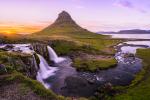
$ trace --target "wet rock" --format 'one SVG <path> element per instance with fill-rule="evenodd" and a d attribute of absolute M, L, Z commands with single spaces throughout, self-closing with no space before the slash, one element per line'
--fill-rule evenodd
<path fill-rule="evenodd" d="M 23 69 L 25 72 L 26 76 L 29 76 L 31 78 L 36 79 L 36 75 L 37 75 L 38 68 L 36 64 L 35 59 L 34 60 L 33 56 L 30 57 L 25 59 L 22 59 Z"/>
<path fill-rule="evenodd" d="M 4 65 L 0 64 L 0 74 L 6 73 L 7 71 L 7 70 Z"/>
<path fill-rule="evenodd" d="M 5 50 L 9 50 L 13 48 L 14 46 L 10 44 L 6 45 L 4 48 Z"/>
<path fill-rule="evenodd" d="M 33 43 L 35 44 L 32 44 L 34 51 L 35 51 L 39 54 L 42 55 L 49 63 L 49 55 L 47 47 L 47 44 L 37 43 Z"/>
<path fill-rule="evenodd" d="M 132 57 L 135 58 L 135 55 L 130 53 L 126 53 L 124 56 L 124 58 Z"/>
<path fill-rule="evenodd" d="M 22 73 L 28 77 L 35 79 L 36 79 L 36 75 L 37 75 L 38 68 L 36 67 L 35 60 L 32 55 L 22 55 L 24 56 L 20 55 L 18 56 L 15 57 L 17 58 L 12 57 L 8 57 L 8 62 L 10 66 L 10 68 L 11 66 L 13 70 L 14 69 Z"/>
<path fill-rule="evenodd" d="M 68 96 L 78 96 L 76 97 L 81 96 L 86 97 L 94 95 L 95 92 L 97 88 L 97 85 L 93 84 L 91 84 L 85 79 L 80 77 L 76 77 L 70 76 L 71 77 L 67 77 L 65 81 L 66 85 L 64 89 L 63 87 L 63 95 Z"/>

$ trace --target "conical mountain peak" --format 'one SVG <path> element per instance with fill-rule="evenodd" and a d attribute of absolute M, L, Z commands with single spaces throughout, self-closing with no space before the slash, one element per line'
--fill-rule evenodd
<path fill-rule="evenodd" d="M 62 11 L 58 16 L 58 17 L 54 23 L 46 28 L 39 32 L 37 33 L 39 34 L 43 34 L 43 35 L 47 34 L 46 35 L 55 33 L 59 34 L 58 33 L 60 34 L 65 33 L 82 33 L 89 32 L 87 30 L 81 27 L 77 24 L 76 23 L 72 18 L 70 14 L 68 12 L 64 11 Z"/>
<path fill-rule="evenodd" d="M 76 24 L 75 21 L 74 21 L 69 13 L 65 11 L 62 11 L 59 15 L 54 24 L 54 25 L 65 24 L 69 23 L 70 24 Z"/>

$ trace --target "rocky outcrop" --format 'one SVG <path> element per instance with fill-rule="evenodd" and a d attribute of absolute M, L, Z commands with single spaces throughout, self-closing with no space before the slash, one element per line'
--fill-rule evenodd
<path fill-rule="evenodd" d="M 10 57 L 8 58 L 8 62 L 10 65 L 11 66 L 15 68 L 13 69 L 16 69 L 18 71 L 31 78 L 36 79 L 37 72 L 39 68 L 37 67 L 36 62 L 34 58 L 34 56 L 30 55 L 28 56 L 20 56 L 16 58 Z"/>
<path fill-rule="evenodd" d="M 52 27 L 59 26 L 60 24 L 60 26 L 64 24 L 74 25 L 72 26 L 77 27 L 79 28 L 79 27 L 76 23 L 71 17 L 70 14 L 65 11 L 62 11 L 59 15 L 55 22 L 50 26 Z"/>
<path fill-rule="evenodd" d="M 48 54 L 47 44 L 37 43 L 36 43 L 32 44 L 32 45 L 35 52 L 41 55 L 49 62 L 49 52 Z"/>
<path fill-rule="evenodd" d="M 65 82 L 66 86 L 63 88 L 62 89 L 63 92 L 62 93 L 63 95 L 68 96 L 73 96 L 77 97 L 79 96 L 84 97 L 88 97 L 94 95 L 94 94 L 97 89 L 99 85 L 95 83 L 96 84 L 92 83 L 91 83 L 87 80 L 83 78 L 74 76 L 69 76 L 71 77 L 67 77 L 65 80 Z"/>

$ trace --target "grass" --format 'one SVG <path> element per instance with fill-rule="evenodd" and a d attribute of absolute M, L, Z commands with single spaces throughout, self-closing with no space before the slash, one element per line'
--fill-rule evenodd
<path fill-rule="evenodd" d="M 150 68 L 150 49 L 139 49 L 137 52 L 137 56 L 141 58 L 143 60 L 143 64 L 144 66 L 141 72 L 138 73 L 135 79 L 132 84 L 134 85 L 130 85 L 126 90 L 124 93 L 116 95 L 115 98 L 112 99 L 119 100 L 149 100 L 150 98 L 150 83 L 149 85 L 150 81 L 150 70 L 149 72 Z"/>
<path fill-rule="evenodd" d="M 101 52 L 90 45 L 80 45 L 76 43 L 71 41 L 59 40 L 52 40 L 51 43 L 52 43 L 51 46 L 57 53 L 59 55 L 66 55 L 64 56 L 68 55 L 69 56 L 71 54 L 76 53 L 80 51 L 81 52 L 92 54 L 103 54 Z"/>
<path fill-rule="evenodd" d="M 24 54 L 16 53 L 9 53 L 5 51 L 1 51 L 0 54 L 0 60 L 1 64 L 3 64 L 7 70 L 8 71 L 0 75 L 1 77 L 1 75 L 5 75 L 9 74 L 9 77 L 7 77 L 1 81 L 5 83 L 5 84 L 9 83 L 13 81 L 14 82 L 18 82 L 22 84 L 22 88 L 20 88 L 22 92 L 22 93 L 26 93 L 28 89 L 28 88 L 38 95 L 42 97 L 47 99 L 48 98 L 50 100 L 67 100 L 64 97 L 60 96 L 59 96 L 55 94 L 50 90 L 45 89 L 44 86 L 37 81 L 25 76 L 23 73 L 24 73 L 22 69 L 23 69 L 23 66 L 20 65 L 15 63 L 15 67 L 14 65 L 11 65 L 11 61 L 8 60 L 12 58 L 13 58 L 14 61 L 17 62 L 19 61 L 20 64 L 20 59 L 29 59 L 27 58 L 32 56 Z"/>
<path fill-rule="evenodd" d="M 75 60 L 74 58 L 73 65 L 78 71 L 87 71 L 94 72 L 100 70 L 109 69 L 107 68 L 115 67 L 117 63 L 117 62 L 114 58 L 106 60 L 91 60 L 93 59 L 86 60 L 78 58 L 76 58 Z"/>
<path fill-rule="evenodd" d="M 45 89 L 44 86 L 35 80 L 31 80 L 33 79 L 28 78 L 20 73 L 16 72 L 13 72 L 11 75 L 11 77 L 9 77 L 5 80 L 10 81 L 16 81 L 21 83 L 22 85 L 23 83 L 24 88 L 23 88 L 25 92 L 26 87 L 27 88 L 31 88 L 32 91 L 42 97 L 47 98 L 51 100 L 65 100 L 63 97 L 59 96 L 58 96 L 55 94 L 50 90 Z"/>
<path fill-rule="evenodd" d="M 51 45 L 54 49 L 59 55 L 68 55 L 73 53 L 77 53 L 79 51 L 85 52 L 86 53 L 104 55 L 111 54 L 112 56 L 115 52 L 113 46 L 123 41 L 118 39 L 111 39 L 107 36 L 101 35 L 94 33 L 88 31 L 83 29 L 79 30 L 73 27 L 69 27 L 72 25 L 63 25 L 65 26 L 57 27 L 56 27 L 50 30 L 48 29 L 44 30 L 46 31 L 42 31 L 38 34 L 36 34 L 25 36 L 17 35 L 19 36 L 5 36 L 2 38 L 4 41 L 4 43 L 30 43 L 39 42 L 49 44 L 47 43 L 52 43 L 52 45 Z M 74 66 L 79 70 L 85 71 L 89 71 L 94 72 L 98 70 L 107 69 L 116 65 L 116 61 L 114 59 L 108 60 L 88 60 L 84 61 L 83 59 L 74 59 Z M 34 83 L 36 82 L 29 80 L 24 77 L 19 75 L 17 78 L 21 77 L 21 78 L 26 80 L 22 80 L 26 85 L 30 87 L 29 84 L 31 84 L 32 88 L 33 91 L 42 96 L 46 96 L 49 95 L 55 98 L 55 97 L 52 92 L 52 96 L 50 93 L 51 92 L 46 92 L 42 87 Z M 64 100 L 67 100 L 66 98 L 62 97 Z M 1 57 L 4 58 L 3 62 L 4 60 L 5 62 L 5 57 Z M 38 59 L 37 62 L 39 63 Z M 7 55 L 6 59 L 8 57 Z M 45 95 L 43 94 L 44 92 L 45 94 Z M 12 69 L 15 70 L 17 69 Z"/>
<path fill-rule="evenodd" d="M 22 60 L 22 56 L 25 60 L 26 59 L 31 56 L 29 55 L 17 53 L 9 53 L 5 51 L 0 51 L 0 60 L 1 64 L 2 64 L 6 67 L 7 71 L 2 74 L 0 72 L 0 82 L 4 82 L 2 83 L 0 84 L 2 86 L 1 84 L 3 84 L 8 85 L 12 83 L 10 82 L 14 82 L 21 85 L 19 87 L 15 87 L 15 88 L 19 88 L 20 89 L 20 93 L 22 93 L 22 95 L 25 95 L 29 92 L 27 91 L 31 91 L 41 97 L 45 99 L 42 100 L 72 100 L 72 99 L 68 97 L 64 97 L 60 95 L 57 95 L 54 93 L 49 89 L 45 89 L 45 87 L 40 83 L 36 80 L 30 78 L 26 76 L 25 76 L 23 72 L 19 70 L 18 69 L 18 65 L 16 63 L 16 66 L 9 66 L 11 65 L 9 61 L 7 60 L 10 58 L 14 58 L 12 59 L 16 61 L 16 62 L 20 61 L 21 58 Z M 82 98 L 77 99 L 80 100 L 86 100 L 88 99 Z M 6 77 L 2 79 L 1 77 L 4 77 L 2 76 L 6 76 Z M 23 67 L 23 66 L 19 66 L 20 67 L 24 68 Z"/>
<path fill-rule="evenodd" d="M 10 51 L 10 53 L 6 51 L 0 51 L 0 63 L 4 65 L 8 72 L 10 72 L 14 70 L 16 70 L 22 72 L 24 71 L 23 66 L 22 68 L 23 61 L 27 59 L 27 58 L 31 58 L 33 56 L 26 54 L 21 54 L 16 52 L 15 54 L 15 52 L 11 53 Z"/>
<path fill-rule="evenodd" d="M 84 29 L 76 24 L 74 23 L 65 22 L 63 23 L 55 23 L 51 25 L 39 32 L 35 33 L 33 33 L 32 38 L 40 38 L 41 36 L 47 38 L 51 39 L 51 40 L 55 39 L 56 40 L 65 40 L 72 41 L 81 45 L 89 45 L 95 49 L 97 49 L 97 50 L 109 53 L 114 53 L 114 49 L 112 49 L 112 46 L 117 44 L 118 43 L 122 41 L 120 40 L 112 39 L 111 40 L 109 36 L 102 35 L 91 32 L 85 29 Z"/>

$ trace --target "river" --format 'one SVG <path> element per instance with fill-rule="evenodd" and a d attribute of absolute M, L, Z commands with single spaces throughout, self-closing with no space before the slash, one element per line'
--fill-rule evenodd
<path fill-rule="evenodd" d="M 86 72 L 77 72 L 71 65 L 72 62 L 70 58 L 66 57 L 58 57 L 58 56 L 54 50 L 50 47 L 48 47 L 49 53 L 51 55 L 50 58 L 56 63 L 52 66 L 49 66 L 47 62 L 41 55 L 37 54 L 40 60 L 40 68 L 38 72 L 37 73 L 37 80 L 43 84 L 47 89 L 51 88 L 55 93 L 60 94 L 67 96 L 89 96 L 93 95 L 94 91 L 101 85 L 105 84 L 106 83 L 110 83 L 113 85 L 120 85 L 122 86 L 129 85 L 134 78 L 136 73 L 137 73 L 141 70 L 142 66 L 142 60 L 138 58 L 135 56 L 136 52 L 137 49 L 142 48 L 150 48 L 150 41 L 145 41 L 141 40 L 143 41 L 130 41 L 118 44 L 118 45 L 114 47 L 117 49 L 117 54 L 116 52 L 115 57 L 118 62 L 117 66 L 113 68 L 106 70 L 102 70 L 98 72 L 94 73 Z M 35 52 L 30 44 L 4 44 L 6 45 L 1 45 L 0 48 L 4 48 L 11 52 L 17 51 L 18 52 L 33 54 Z M 142 35 L 138 36 L 141 39 L 150 39 L 149 34 L 146 38 L 145 36 L 142 38 Z M 124 37 L 125 33 L 124 35 L 119 35 L 119 37 L 124 36 L 120 38 L 124 38 L 128 37 Z M 69 81 L 68 77 L 72 77 L 70 80 L 72 81 Z M 132 37 L 127 36 L 129 37 L 127 38 L 134 38 Z"/>

